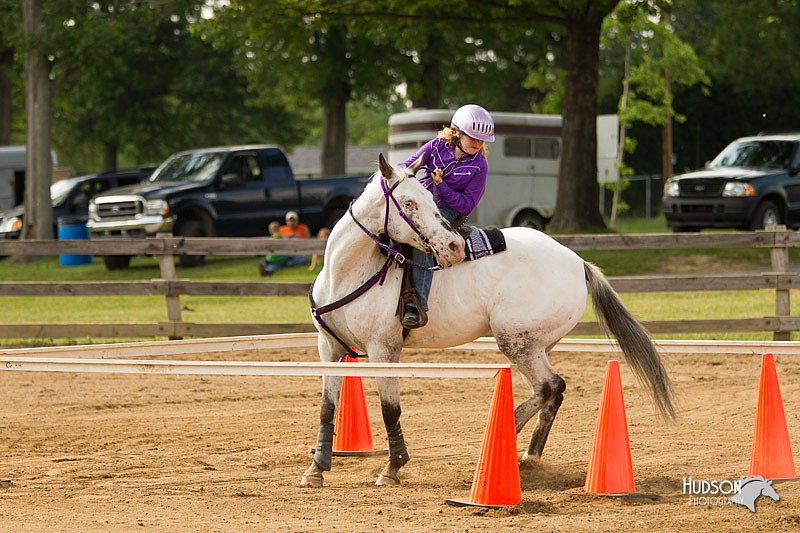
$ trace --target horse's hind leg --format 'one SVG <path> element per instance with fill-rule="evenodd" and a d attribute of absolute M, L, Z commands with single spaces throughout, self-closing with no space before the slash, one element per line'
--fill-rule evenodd
<path fill-rule="evenodd" d="M 540 459 L 555 417 L 563 401 L 563 392 L 566 387 L 565 381 L 556 375 L 557 380 L 552 383 L 556 386 L 556 390 L 561 390 L 553 395 L 545 403 L 538 414 L 538 419 L 532 435 L 531 440 L 527 449 L 523 456 L 522 460 L 527 461 L 531 459 Z"/>
<path fill-rule="evenodd" d="M 534 341 L 522 338 L 518 335 L 510 336 L 498 334 L 497 339 L 499 347 L 510 360 L 516 364 L 532 391 L 531 397 L 515 408 L 515 422 L 516 432 L 519 433 L 531 418 L 538 413 L 538 421 L 533 433 L 529 446 L 522 459 L 540 458 L 556 414 L 563 400 L 563 393 L 566 387 L 564 380 L 558 375 L 550 364 L 545 350 Z"/>
<path fill-rule="evenodd" d="M 399 378 L 378 378 L 377 383 L 381 401 L 381 406 L 384 423 L 387 432 L 389 448 L 389 460 L 376 481 L 376 485 L 398 485 L 400 481 L 398 474 L 399 469 L 409 461 L 409 457 L 399 419 L 401 414 Z"/>

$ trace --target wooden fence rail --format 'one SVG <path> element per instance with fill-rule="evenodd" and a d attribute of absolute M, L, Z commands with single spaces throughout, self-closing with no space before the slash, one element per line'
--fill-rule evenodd
<path fill-rule="evenodd" d="M 317 240 L 278 240 L 263 238 L 220 239 L 161 237 L 144 239 L 52 241 L 0 241 L 0 256 L 36 256 L 66 254 L 118 255 L 152 255 L 158 258 L 161 278 L 147 281 L 67 282 L 0 282 L 0 296 L 139 296 L 156 295 L 166 297 L 167 321 L 152 323 L 0 323 L 0 337 L 168 337 L 172 338 L 307 332 L 315 330 L 311 323 L 235 323 L 213 324 L 184 322 L 181 315 L 180 296 L 306 296 L 310 287 L 309 283 L 217 281 L 194 281 L 176 278 L 174 255 L 222 255 L 307 254 L 324 252 L 324 242 Z M 676 275 L 609 277 L 617 292 L 659 292 L 745 290 L 766 289 L 776 291 L 775 316 L 739 319 L 652 321 L 643 322 L 652 333 L 762 331 L 772 331 L 775 340 L 788 340 L 792 331 L 800 331 L 800 317 L 792 317 L 790 311 L 790 289 L 800 288 L 799 273 L 787 272 L 789 264 L 788 248 L 800 246 L 800 234 L 780 227 L 751 233 L 691 234 L 562 235 L 553 237 L 574 250 L 744 248 L 769 248 L 773 271 L 761 273 L 686 274 Z M 596 322 L 582 322 L 574 330 L 574 334 L 598 334 L 601 330 Z"/>

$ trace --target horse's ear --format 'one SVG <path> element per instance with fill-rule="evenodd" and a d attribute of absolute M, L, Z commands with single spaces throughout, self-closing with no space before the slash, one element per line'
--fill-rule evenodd
<path fill-rule="evenodd" d="M 381 152 L 379 155 L 379 167 L 380 171 L 384 178 L 391 181 L 395 174 L 394 169 L 385 159 Z"/>
<path fill-rule="evenodd" d="M 421 156 L 405 169 L 412 175 L 416 175 L 417 171 L 421 168 L 423 156 Z"/>

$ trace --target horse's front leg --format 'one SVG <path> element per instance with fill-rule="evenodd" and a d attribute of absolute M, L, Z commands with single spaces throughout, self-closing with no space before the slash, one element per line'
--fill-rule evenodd
<path fill-rule="evenodd" d="M 320 414 L 320 423 L 315 450 L 311 466 L 306 470 L 301 478 L 300 486 L 318 488 L 323 486 L 323 471 L 331 471 L 332 453 L 332 446 L 334 431 L 334 417 L 342 382 L 342 378 L 338 376 L 324 376 L 323 381 L 323 389 L 322 404 Z"/>
<path fill-rule="evenodd" d="M 323 382 L 322 403 L 320 413 L 320 423 L 316 445 L 312 463 L 302 476 L 300 482 L 301 487 L 321 488 L 324 482 L 323 471 L 331 471 L 332 453 L 332 446 L 334 431 L 334 419 L 340 391 L 342 384 L 342 376 L 323 376 Z M 324 362 L 331 362 L 335 357 L 335 347 L 324 339 L 322 334 L 320 334 L 319 348 L 320 352 L 320 359 Z"/>
<path fill-rule="evenodd" d="M 389 460 L 377 479 L 376 484 L 380 486 L 391 485 L 398 485 L 400 481 L 398 474 L 399 469 L 409 461 L 408 453 L 399 419 L 401 414 L 399 378 L 378 378 L 377 382 L 381 403 L 382 414 L 388 437 L 389 453 Z"/>

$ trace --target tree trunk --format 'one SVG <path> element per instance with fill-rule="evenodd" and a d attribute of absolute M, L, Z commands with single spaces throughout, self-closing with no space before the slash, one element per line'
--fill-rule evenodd
<path fill-rule="evenodd" d="M 673 141 L 672 136 L 672 117 L 667 114 L 662 131 L 662 179 L 665 184 L 672 176 Z M 671 96 L 671 85 L 669 72 L 665 69 L 663 72 L 665 91 L 664 104 L 668 109 L 672 109 Z"/>
<path fill-rule="evenodd" d="M 104 142 L 103 163 L 103 171 L 113 171 L 117 170 L 118 146 L 117 142 L 110 141 L 105 143 Z"/>
<path fill-rule="evenodd" d="M 322 138 L 321 171 L 323 175 L 331 175 L 344 174 L 346 170 L 346 163 L 345 159 L 346 151 L 346 98 L 336 102 L 328 101 L 323 109 Z"/>
<path fill-rule="evenodd" d="M 322 132 L 321 167 L 322 175 L 344 174 L 346 170 L 346 138 L 347 134 L 346 111 L 346 105 L 351 95 L 350 81 L 347 75 L 347 68 L 343 68 L 348 62 L 346 50 L 346 29 L 335 24 L 329 27 L 323 52 L 329 59 L 329 63 L 338 67 L 332 69 L 328 79 L 324 80 L 321 86 L 323 90 L 321 100 L 323 109 Z"/>
<path fill-rule="evenodd" d="M 41 8 L 41 0 L 23 0 L 24 25 L 29 44 L 25 61 L 26 99 L 26 126 L 27 166 L 25 180 L 26 187 L 24 204 L 25 212 L 23 238 L 30 239 L 53 239 L 53 213 L 49 191 L 52 180 L 51 135 L 50 121 L 51 117 L 52 88 L 50 78 L 50 64 L 41 44 L 46 40 L 46 29 L 39 19 Z"/>
<path fill-rule="evenodd" d="M 603 17 L 613 9 L 616 2 L 612 1 L 607 5 L 579 14 L 573 14 L 568 20 L 567 26 L 565 94 L 563 104 L 562 146 L 559 177 L 559 184 L 554 218 L 548 226 L 548 231 L 555 233 L 604 232 L 606 227 L 599 210 L 599 186 L 597 180 L 597 133 L 596 129 L 600 33 Z"/>
<path fill-rule="evenodd" d="M 13 50 L 10 48 L 0 49 L 0 146 L 10 145 L 10 141 L 12 112 L 12 86 L 10 74 L 13 68 Z"/>

